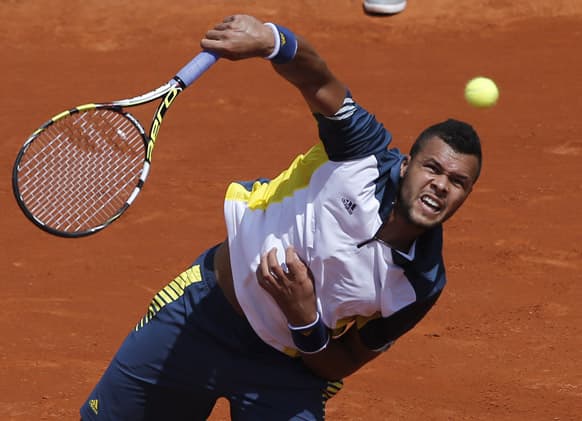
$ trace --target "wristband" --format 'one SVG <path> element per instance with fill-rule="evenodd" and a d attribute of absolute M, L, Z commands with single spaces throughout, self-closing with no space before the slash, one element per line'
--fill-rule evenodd
<path fill-rule="evenodd" d="M 298 43 L 296 38 L 292 31 L 282 26 L 268 22 L 263 25 L 270 27 L 273 33 L 275 41 L 275 45 L 272 53 L 265 58 L 277 64 L 284 64 L 290 62 L 295 57 L 298 47 Z"/>
<path fill-rule="evenodd" d="M 299 351 L 305 354 L 315 354 L 325 349 L 329 343 L 330 337 L 329 331 L 323 322 L 318 311 L 315 321 L 307 325 L 301 326 L 293 326 L 289 323 L 288 326 L 294 343 Z"/>

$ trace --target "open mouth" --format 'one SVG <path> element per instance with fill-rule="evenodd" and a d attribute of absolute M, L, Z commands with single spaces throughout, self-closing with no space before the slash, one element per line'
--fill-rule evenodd
<path fill-rule="evenodd" d="M 442 210 L 443 206 L 442 203 L 433 197 L 428 195 L 423 195 L 419 198 L 424 207 L 428 209 L 430 212 L 434 213 L 438 213 Z"/>

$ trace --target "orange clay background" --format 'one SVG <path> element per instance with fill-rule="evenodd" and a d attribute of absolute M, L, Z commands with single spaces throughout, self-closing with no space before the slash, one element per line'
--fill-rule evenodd
<path fill-rule="evenodd" d="M 582 417 L 582 137 L 582 0 L 410 0 L 406 12 L 392 17 L 371 17 L 363 13 L 360 0 L 228 1 L 1 0 L 0 5 L 1 98 L 0 201 L 0 420 L 75 420 L 83 402 L 127 332 L 144 313 L 153 294 L 189 265 L 200 252 L 223 239 L 222 196 L 229 180 L 271 177 L 316 141 L 316 127 L 300 96 L 260 59 L 237 63 L 221 61 L 180 97 L 166 117 L 153 158 L 152 174 L 136 203 L 119 221 L 95 236 L 76 240 L 56 238 L 37 229 L 20 212 L 11 193 L 11 166 L 23 141 L 43 122 L 61 110 L 87 102 L 119 99 L 143 93 L 168 80 L 199 50 L 198 42 L 205 31 L 228 14 L 244 12 L 283 24 L 308 37 L 358 99 L 393 131 L 394 145 L 406 151 L 421 129 L 450 116 L 471 121 L 481 134 L 485 157 L 483 174 L 467 204 L 446 226 L 445 251 L 450 283 L 440 301 L 427 318 L 383 356 L 346 380 L 345 389 L 328 403 L 328 420 L 573 420 Z M 463 99 L 464 82 L 477 74 L 495 78 L 502 92 L 498 106 L 485 110 L 472 109 Z M 229 419 L 227 407 L 222 401 L 211 415 L 213 420 Z M 149 123 L 152 108 L 139 116 Z"/>

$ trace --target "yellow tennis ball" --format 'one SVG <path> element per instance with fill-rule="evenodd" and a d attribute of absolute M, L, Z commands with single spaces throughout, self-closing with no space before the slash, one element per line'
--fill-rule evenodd
<path fill-rule="evenodd" d="M 465 98 L 469 104 L 475 107 L 482 108 L 487 108 L 496 104 L 499 97 L 499 91 L 494 81 L 485 77 L 475 77 L 468 82 L 465 87 Z"/>

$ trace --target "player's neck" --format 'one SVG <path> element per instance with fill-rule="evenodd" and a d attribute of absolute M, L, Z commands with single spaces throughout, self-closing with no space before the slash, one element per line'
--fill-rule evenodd
<path fill-rule="evenodd" d="M 409 251 L 414 241 L 426 230 L 411 223 L 402 215 L 398 212 L 392 211 L 389 216 L 380 229 L 376 237 L 393 248 L 406 253 Z"/>

